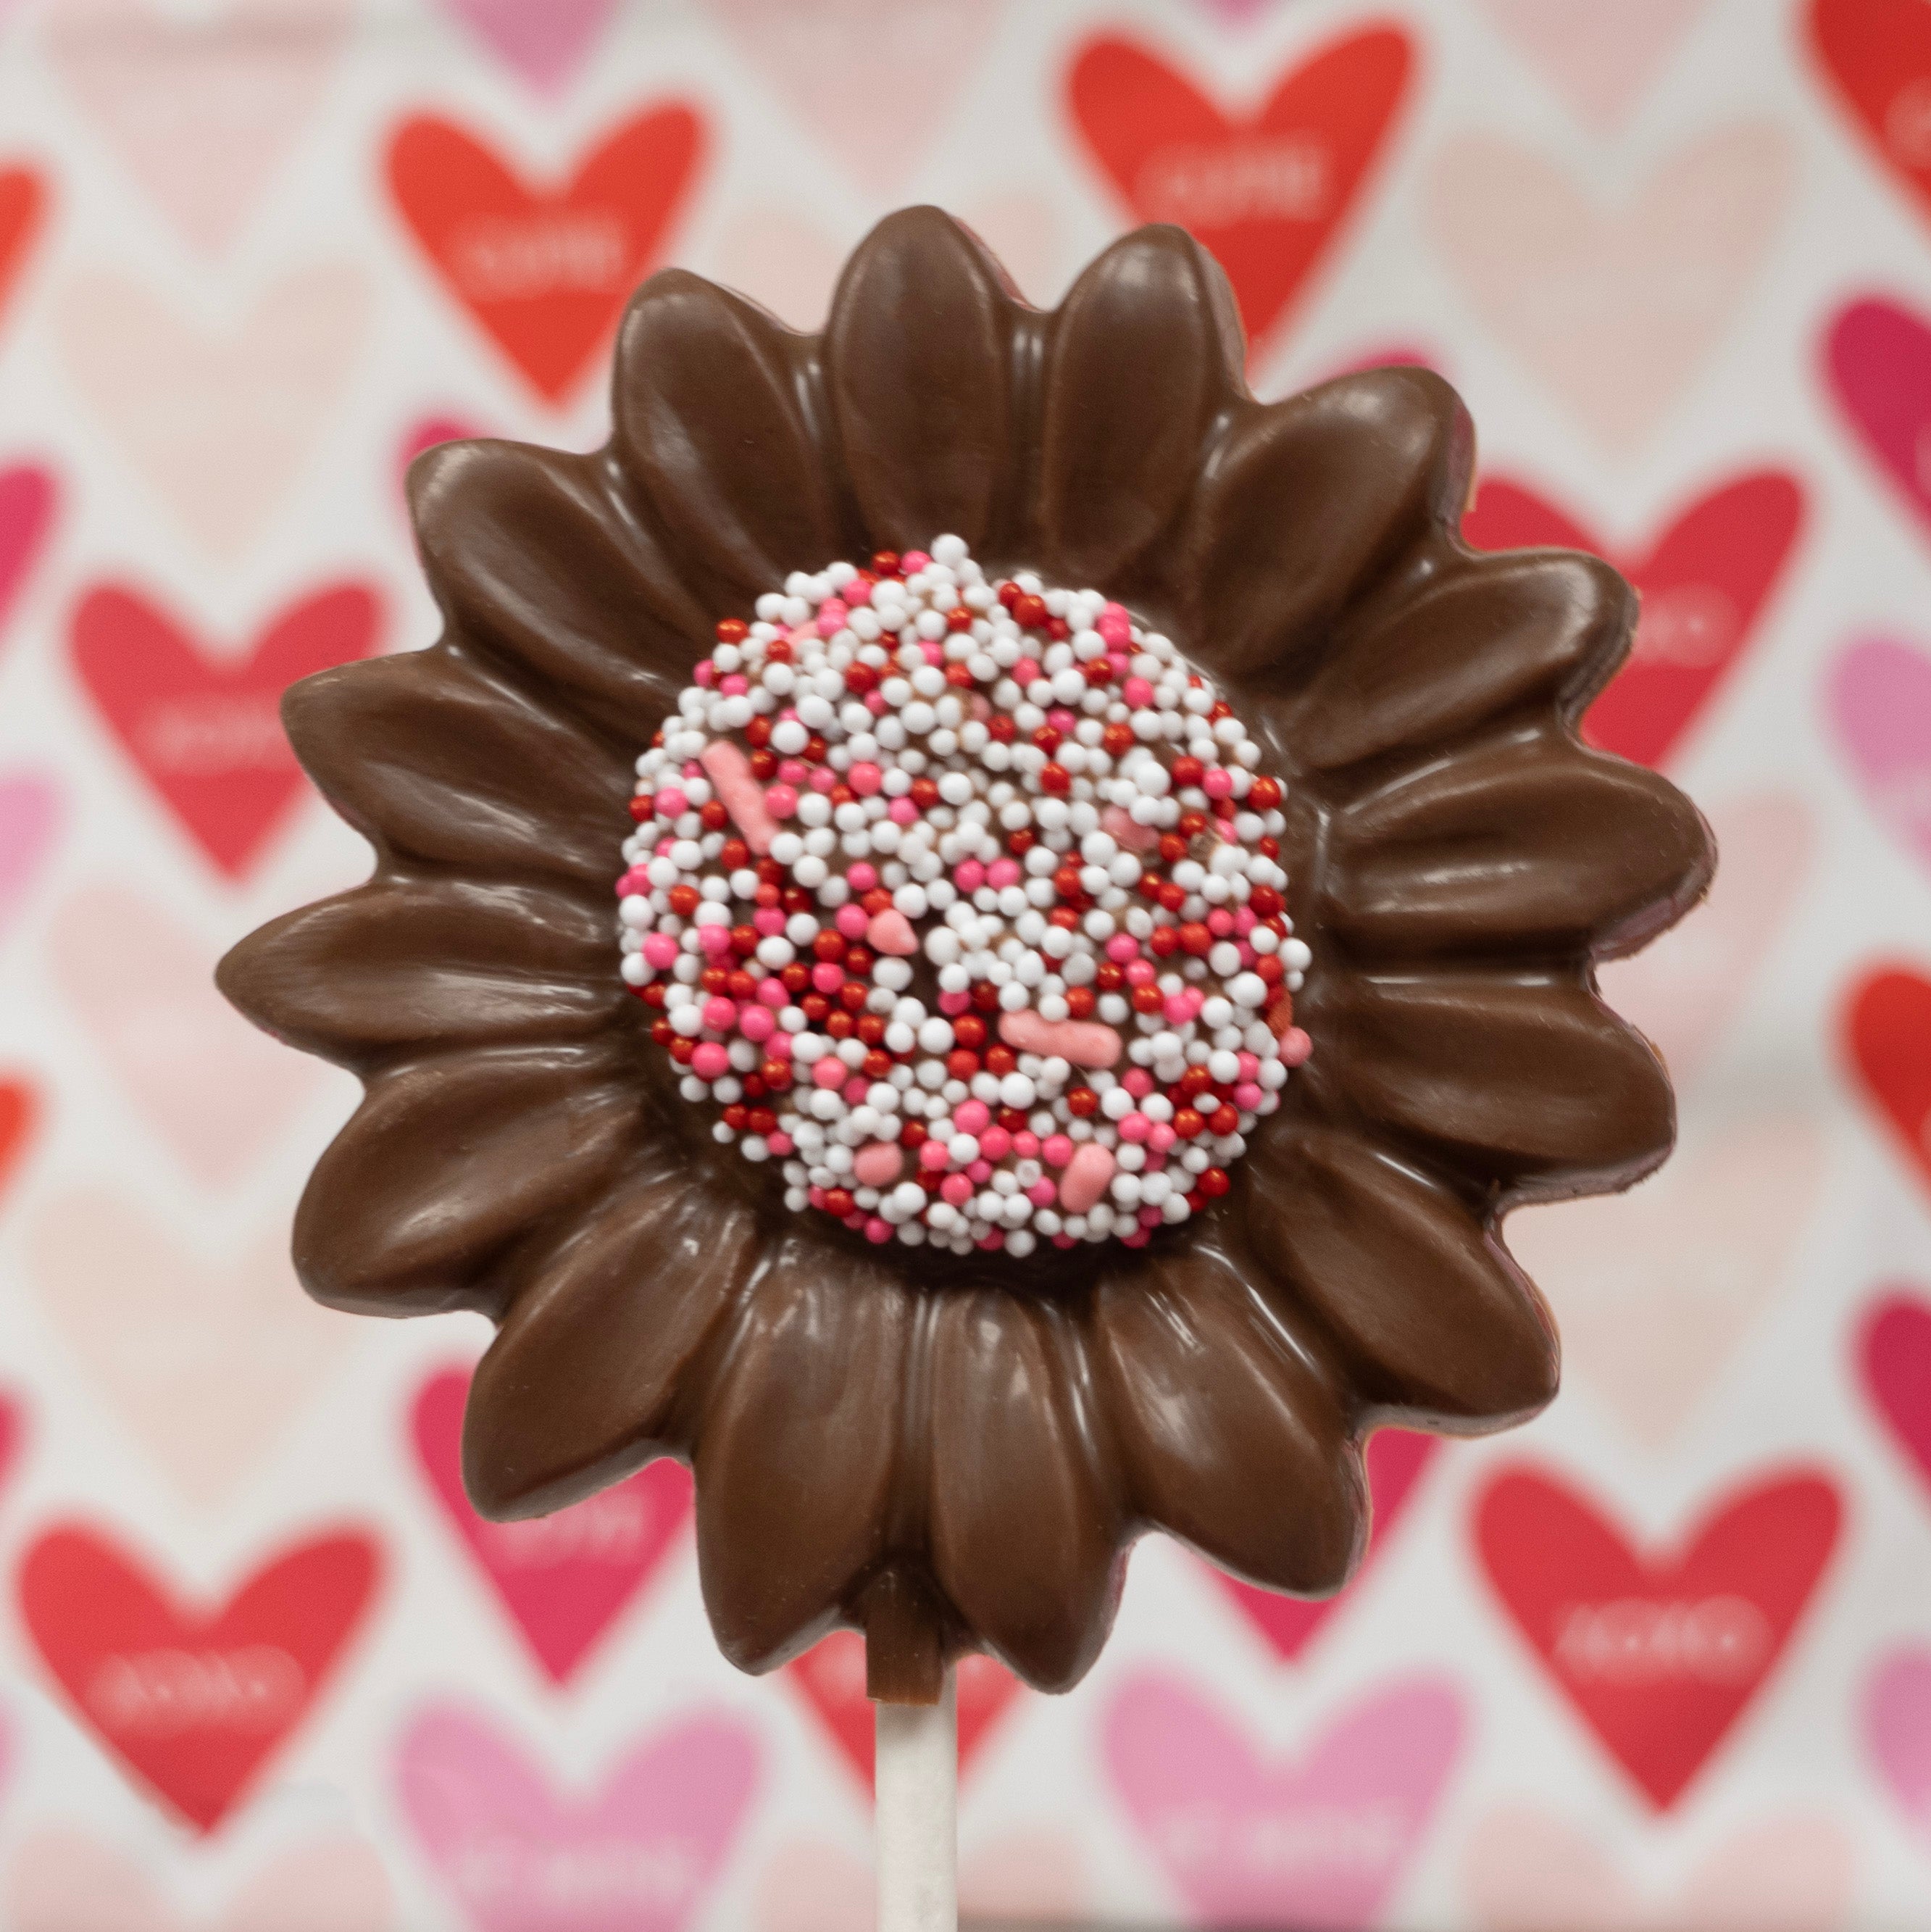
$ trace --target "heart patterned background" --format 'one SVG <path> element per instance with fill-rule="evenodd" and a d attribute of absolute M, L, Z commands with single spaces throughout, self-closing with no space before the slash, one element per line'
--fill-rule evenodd
<path fill-rule="evenodd" d="M 1706 910 L 1603 983 L 1669 1055 L 1683 1100 L 1678 1160 L 1627 1198 L 1518 1215 L 1508 1231 L 1565 1329 L 1566 1391 L 1546 1418 L 1494 1444 L 1377 1439 L 1372 1559 L 1336 1603 L 1294 1605 L 1231 1585 L 1170 1544 L 1142 1546 L 1114 1643 L 1073 1696 L 1042 1699 L 982 1660 L 961 1676 L 962 1886 L 976 1913 L 1126 1922 L 1567 1932 L 1670 1924 L 1818 1932 L 1931 1921 L 1931 0 L 0 0 L 0 1927 L 313 1932 L 856 1932 L 868 1924 L 870 1732 L 854 1639 L 754 1683 L 718 1660 L 701 1614 L 685 1474 L 662 1465 L 547 1522 L 484 1526 L 461 1498 L 454 1439 L 477 1324 L 356 1323 L 307 1304 L 285 1259 L 291 1204 L 352 1084 L 250 1033 L 211 990 L 218 952 L 274 910 L 356 880 L 364 856 L 290 761 L 274 704 L 292 677 L 434 634 L 401 513 L 401 470 L 427 445 L 472 431 L 592 446 L 612 321 L 638 278 L 675 261 L 814 324 L 841 254 L 889 207 L 937 200 L 982 231 L 1038 300 L 1136 218 L 1192 226 L 1232 274 L 1264 394 L 1375 362 L 1426 360 L 1467 394 L 1484 437 L 1476 543 L 1583 542 L 1614 559 L 1645 597 L 1636 655 L 1588 717 L 1593 739 L 1679 778 L 1717 827 L 1725 864 Z"/>

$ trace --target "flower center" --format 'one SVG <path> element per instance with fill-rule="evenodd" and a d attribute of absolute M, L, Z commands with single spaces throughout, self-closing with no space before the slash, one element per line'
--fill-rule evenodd
<path fill-rule="evenodd" d="M 657 1015 L 652 1032 L 682 1070 L 684 1096 L 717 1108 L 712 1132 L 751 1161 L 781 1160 L 789 1207 L 827 1213 L 874 1240 L 1008 1251 L 1116 1238 L 1136 1246 L 1228 1189 L 1228 1168 L 1312 1046 L 1292 1012 L 1309 956 L 1285 913 L 1281 790 L 1239 716 L 1170 643 L 1096 592 L 1047 590 L 1031 574 L 991 581 L 955 536 L 920 551 L 833 566 L 757 599 L 755 621 L 721 620 L 715 650 L 642 757 L 618 890 L 622 977 Z"/>

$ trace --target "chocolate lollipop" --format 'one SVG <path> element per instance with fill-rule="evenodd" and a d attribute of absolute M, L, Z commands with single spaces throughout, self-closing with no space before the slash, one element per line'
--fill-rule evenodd
<path fill-rule="evenodd" d="M 1244 389 L 1241 332 L 1221 272 L 1180 231 L 1143 229 L 1102 254 L 1054 312 L 1027 308 L 968 232 L 926 208 L 883 222 L 847 266 L 823 334 L 796 334 L 730 292 L 670 270 L 638 292 L 616 344 L 612 440 L 588 456 L 487 442 L 437 448 L 411 472 L 412 514 L 446 628 L 433 647 L 307 680 L 285 707 L 302 763 L 376 853 L 370 884 L 264 928 L 223 962 L 222 986 L 259 1024 L 360 1074 L 367 1096 L 316 1170 L 296 1219 L 296 1265 L 318 1300 L 367 1313 L 481 1309 L 498 1324 L 465 1419 L 466 1480 L 486 1515 L 552 1510 L 668 1454 L 693 1462 L 704 1600 L 726 1656 L 763 1671 L 843 1623 L 864 1630 L 875 1698 L 929 1703 L 958 1654 L 982 1648 L 1048 1690 L 1077 1683 L 1106 1637 L 1132 1539 L 1159 1528 L 1252 1582 L 1303 1594 L 1339 1587 L 1366 1536 L 1360 1440 L 1381 1424 L 1475 1433 L 1534 1414 L 1556 1388 L 1557 1338 L 1497 1229 L 1522 1202 L 1625 1186 L 1666 1154 L 1673 1105 L 1657 1056 L 1598 1000 L 1593 968 L 1662 931 L 1705 888 L 1713 855 L 1699 817 L 1663 779 L 1579 744 L 1575 721 L 1629 648 L 1635 599 L 1606 565 L 1570 553 L 1475 556 L 1458 541 L 1474 436 L 1453 391 L 1424 370 L 1380 370 L 1264 406 Z"/>

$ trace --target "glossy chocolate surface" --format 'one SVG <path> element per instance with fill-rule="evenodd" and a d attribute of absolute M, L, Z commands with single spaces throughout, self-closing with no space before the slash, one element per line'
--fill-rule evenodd
<path fill-rule="evenodd" d="M 1178 230 L 1143 230 L 1099 256 L 1054 312 L 1027 308 L 971 236 L 934 210 L 886 221 L 847 265 L 823 334 L 795 334 L 739 297 L 673 270 L 639 291 L 617 345 L 613 441 L 583 457 L 494 442 L 445 446 L 411 472 L 412 506 L 445 633 L 430 650 L 322 674 L 289 693 L 287 724 L 304 765 L 376 852 L 368 885 L 265 927 L 223 963 L 223 987 L 260 1024 L 361 1075 L 365 1102 L 318 1166 L 296 1220 L 296 1264 L 319 1300 L 372 1314 L 481 1309 L 499 1325 L 470 1396 L 465 1472 L 478 1508 L 505 1516 L 558 1508 L 667 1453 L 694 1462 L 703 1592 L 722 1648 L 744 1668 L 770 1668 L 841 1622 L 867 1630 L 874 1695 L 929 1698 L 946 1656 L 982 1647 L 1043 1688 L 1077 1682 L 1105 1641 L 1135 1536 L 1156 1528 L 1270 1588 L 1321 1593 L 1345 1581 L 1366 1534 L 1360 1439 L 1382 1422 L 1476 1432 L 1533 1414 L 1556 1388 L 1557 1338 L 1498 1228 L 1520 1202 L 1624 1186 L 1662 1160 L 1674 1131 L 1671 1091 L 1655 1053 L 1597 999 L 1593 967 L 1667 926 L 1705 889 L 1714 857 L 1698 814 L 1663 779 L 1580 745 L 1575 721 L 1629 648 L 1633 596 L 1600 561 L 1553 551 L 1479 557 L 1458 541 L 1473 437 L 1453 392 L 1423 370 L 1373 371 L 1269 406 L 1246 394 L 1235 312 L 1218 268 Z M 1291 910 L 1315 959 L 1296 1010 L 1316 1046 L 1216 1203 L 1138 1252 L 1111 1244 L 1021 1260 L 874 1246 L 781 1206 L 776 1178 L 710 1144 L 616 971 L 611 885 L 636 756 L 708 647 L 712 628 L 787 574 L 953 531 L 991 566 L 1115 595 L 1221 680 L 1288 784 Z"/>

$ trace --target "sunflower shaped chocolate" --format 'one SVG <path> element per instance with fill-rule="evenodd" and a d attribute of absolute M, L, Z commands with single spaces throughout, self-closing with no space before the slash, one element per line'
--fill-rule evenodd
<path fill-rule="evenodd" d="M 1026 307 L 971 236 L 931 209 L 885 221 L 847 266 L 822 335 L 794 334 L 741 298 L 677 271 L 644 286 L 617 343 L 612 441 L 586 456 L 493 442 L 445 446 L 411 472 L 413 514 L 446 631 L 433 648 L 307 680 L 286 706 L 302 762 L 376 854 L 370 884 L 264 928 L 224 962 L 222 986 L 262 1025 L 360 1074 L 367 1098 L 316 1168 L 296 1220 L 296 1264 L 317 1299 L 367 1313 L 482 1310 L 499 1330 L 471 1390 L 463 1452 L 471 1495 L 493 1516 L 551 1510 L 667 1454 L 694 1464 L 704 1598 L 725 1654 L 760 1670 L 845 1622 L 865 1631 L 874 1695 L 929 1699 L 950 1656 L 982 1648 L 1045 1689 L 1077 1682 L 1105 1640 L 1133 1538 L 1162 1528 L 1244 1578 L 1297 1594 L 1338 1587 L 1366 1534 L 1360 1442 L 1383 1423 L 1472 1433 L 1533 1414 L 1556 1388 L 1557 1338 L 1496 1230 L 1520 1202 L 1626 1186 L 1664 1157 L 1673 1106 L 1657 1055 L 1597 998 L 1594 966 L 1660 932 L 1704 890 L 1713 858 L 1699 816 L 1665 781 L 1579 744 L 1575 722 L 1629 647 L 1634 599 L 1606 565 L 1567 553 L 1477 556 L 1458 541 L 1474 439 L 1453 393 L 1424 371 L 1378 370 L 1268 406 L 1246 393 L 1236 310 L 1216 266 L 1178 230 L 1145 229 L 1102 255 L 1055 312 Z"/>

